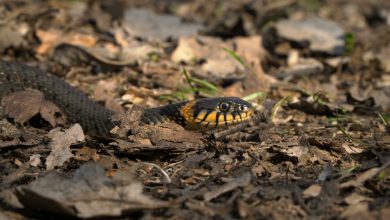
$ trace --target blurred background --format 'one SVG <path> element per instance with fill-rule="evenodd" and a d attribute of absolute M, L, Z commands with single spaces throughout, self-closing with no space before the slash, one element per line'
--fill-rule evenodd
<path fill-rule="evenodd" d="M 14 59 L 32 63 L 60 75 L 65 75 L 76 84 L 83 83 L 75 75 L 81 78 L 86 66 L 89 73 L 123 73 L 122 77 L 115 79 L 118 90 L 115 96 L 122 95 L 122 102 L 129 101 L 150 106 L 159 104 L 153 100 L 157 97 L 173 100 L 191 99 L 195 96 L 213 96 L 217 94 L 240 96 L 267 96 L 284 97 L 287 93 L 299 98 L 317 93 L 349 108 L 356 107 L 347 105 L 358 103 L 387 111 L 390 107 L 389 91 L 390 77 L 389 50 L 390 2 L 368 0 L 346 1 L 337 0 L 321 1 L 316 0 L 240 1 L 206 1 L 202 0 L 188 1 L 127 1 L 121 0 L 105 1 L 2 1 L 0 8 L 1 25 L 0 38 L 0 50 L 2 59 Z M 196 80 L 190 82 L 196 86 L 189 89 L 183 68 Z M 145 89 L 134 92 L 127 82 Z M 103 94 L 96 94 L 98 99 L 106 100 Z M 155 88 L 152 99 L 148 98 Z"/>

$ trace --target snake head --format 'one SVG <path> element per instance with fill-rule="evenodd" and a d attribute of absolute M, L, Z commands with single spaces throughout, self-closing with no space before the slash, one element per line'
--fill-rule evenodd
<path fill-rule="evenodd" d="M 194 100 L 187 103 L 183 106 L 181 110 L 181 114 L 185 121 L 187 126 L 196 128 L 205 129 L 212 129 L 226 126 L 239 123 L 250 119 L 254 112 L 253 108 L 251 104 L 237 97 L 217 97 L 215 98 L 207 98 Z"/>

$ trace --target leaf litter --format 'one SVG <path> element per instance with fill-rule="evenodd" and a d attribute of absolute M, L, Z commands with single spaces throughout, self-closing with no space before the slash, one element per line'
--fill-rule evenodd
<path fill-rule="evenodd" d="M 26 186 L 19 187 L 16 192 L 17 197 L 22 203 L 25 206 L 35 209 L 43 210 L 55 214 L 63 214 L 82 218 L 111 217 L 120 216 L 124 213 L 135 211 L 142 209 L 149 209 L 165 207 L 168 203 L 160 201 L 154 200 L 142 194 L 142 186 L 128 177 L 127 182 L 120 182 L 117 180 L 108 178 L 105 174 L 103 167 L 94 163 L 86 163 L 77 170 L 72 178 L 67 178 L 56 172 L 50 172 L 44 177 L 37 180 Z"/>
<path fill-rule="evenodd" d="M 388 89 L 390 82 L 387 60 L 389 3 L 361 0 L 354 2 L 326 1 L 247 1 L 219 3 L 201 0 L 171 4 L 164 2 L 116 1 L 18 2 L 8 1 L 0 4 L 1 29 L 0 46 L 2 59 L 32 64 L 61 77 L 107 107 L 119 112 L 113 120 L 117 122 L 110 139 L 97 139 L 84 134 L 80 125 L 67 124 L 61 110 L 46 101 L 41 92 L 28 90 L 14 93 L 2 98 L 0 127 L 1 217 L 24 219 L 45 219 L 60 215 L 82 218 L 158 218 L 239 219 L 366 218 L 389 219 L 389 174 L 390 142 Z M 236 127 L 203 134 L 186 130 L 174 123 L 155 126 L 144 126 L 138 121 L 143 108 L 154 107 L 176 101 L 222 94 L 251 98 L 251 102 L 259 114 L 259 118 Z"/>

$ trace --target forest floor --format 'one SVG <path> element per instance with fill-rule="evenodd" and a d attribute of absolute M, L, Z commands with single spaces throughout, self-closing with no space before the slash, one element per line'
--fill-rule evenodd
<path fill-rule="evenodd" d="M 93 1 L 5 1 L 0 1 L 0 59 L 32 65 L 60 77 L 106 107 L 119 113 L 119 117 L 136 106 L 147 108 L 204 97 L 235 96 L 249 100 L 263 120 L 254 119 L 239 129 L 198 133 L 174 127 L 155 135 L 136 139 L 122 127 L 113 132 L 126 137 L 121 139 L 98 139 L 84 134 L 80 126 L 46 114 L 44 100 L 32 101 L 31 91 L 4 98 L 0 110 L 0 219 L 108 218 L 179 219 L 390 219 L 390 2 L 365 0 L 345 1 L 330 0 L 224 1 L 195 0 L 191 1 Z M 14 102 L 25 103 L 22 107 L 8 111 Z"/>

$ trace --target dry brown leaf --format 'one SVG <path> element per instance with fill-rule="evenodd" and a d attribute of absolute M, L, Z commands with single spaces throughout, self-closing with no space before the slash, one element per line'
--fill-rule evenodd
<path fill-rule="evenodd" d="M 345 218 L 352 219 L 359 217 L 364 217 L 362 218 L 357 218 L 360 219 L 372 219 L 370 218 L 366 218 L 368 217 L 367 214 L 369 214 L 369 210 L 368 203 L 362 202 L 360 203 L 354 204 L 347 207 L 343 213 L 341 214 L 341 218 Z"/>
<path fill-rule="evenodd" d="M 114 79 L 104 80 L 100 80 L 97 84 L 96 88 L 94 92 L 94 96 L 95 100 L 100 101 L 105 101 L 105 107 L 112 110 L 116 112 L 123 112 L 124 110 L 122 106 L 116 101 L 114 99 L 114 94 L 118 84 L 118 77 Z"/>
<path fill-rule="evenodd" d="M 43 119 L 45 119 L 52 127 L 56 127 L 58 125 L 64 125 L 65 123 L 65 119 L 62 114 L 60 109 L 52 102 L 44 100 L 43 99 L 41 107 L 39 112 Z M 56 113 L 61 113 L 59 114 Z"/>
<path fill-rule="evenodd" d="M 41 43 L 36 50 L 37 54 L 43 55 L 49 53 L 53 48 L 62 43 L 69 43 L 69 44 L 81 46 L 86 47 L 91 47 L 95 46 L 97 42 L 97 38 L 94 36 L 85 34 L 77 33 L 68 33 L 64 34 L 63 31 L 56 29 L 42 30 L 44 29 L 38 29 L 37 31 L 36 29 L 36 34 L 39 39 Z"/>
<path fill-rule="evenodd" d="M 20 91 L 9 95 L 3 98 L 2 103 L 3 108 L 4 106 L 4 112 L 8 117 L 12 118 L 18 123 L 23 124 L 36 115 L 40 114 L 42 118 L 49 122 L 52 127 L 56 127 L 57 125 L 61 125 L 65 124 L 65 118 L 60 109 L 53 103 L 45 100 L 43 95 L 40 91 L 31 89 L 27 89 L 24 91 Z"/>
<path fill-rule="evenodd" d="M 161 62 L 157 63 L 153 62 L 145 62 L 142 66 L 142 70 L 143 74 L 152 80 L 153 82 L 162 87 L 170 89 L 174 89 L 179 90 L 186 86 L 185 78 L 183 74 L 178 68 L 178 67 L 169 62 Z"/>
<path fill-rule="evenodd" d="M 230 85 L 234 81 L 233 86 L 226 91 L 224 95 L 237 96 L 241 96 L 255 92 L 262 91 L 267 87 L 270 78 L 265 75 L 261 64 L 265 51 L 262 46 L 262 38 L 259 36 L 253 36 L 249 37 L 238 37 L 231 40 L 225 41 L 215 37 L 180 37 L 178 40 L 178 45 L 172 54 L 171 60 L 177 63 L 184 62 L 196 65 L 192 72 L 195 75 L 205 79 L 210 82 L 217 83 L 229 82 Z M 233 50 L 243 61 L 244 65 L 231 56 L 225 49 Z"/>
<path fill-rule="evenodd" d="M 372 201 L 372 198 L 367 197 L 357 193 L 352 193 L 352 194 L 348 196 L 345 198 L 345 202 L 350 205 L 358 204 L 359 203 L 364 202 L 368 202 Z"/>
<path fill-rule="evenodd" d="M 390 219 L 390 207 L 384 207 L 386 208 L 382 208 L 380 211 L 380 218 L 383 219 Z"/>
<path fill-rule="evenodd" d="M 199 68 L 195 70 L 195 74 L 205 78 L 209 81 L 224 80 L 232 78 L 241 79 L 245 77 L 245 68 L 225 51 L 224 52 L 224 47 L 232 50 L 233 46 L 231 42 L 226 42 L 214 37 L 180 37 L 178 41 L 178 45 L 174 52 L 172 53 L 171 60 L 178 63 L 181 62 L 185 62 L 189 63 L 203 60 L 206 61 L 202 63 Z"/>
<path fill-rule="evenodd" d="M 380 172 L 388 166 L 390 165 L 390 161 L 389 161 L 380 167 L 378 167 L 372 168 L 364 172 L 359 174 L 355 179 L 353 179 L 341 184 L 340 185 L 341 188 L 352 187 L 357 187 L 362 186 L 365 182 L 374 177 Z"/>
<path fill-rule="evenodd" d="M 120 181 L 108 178 L 103 167 L 95 163 L 86 163 L 77 170 L 72 178 L 65 177 L 55 172 L 50 172 L 45 176 L 31 183 L 27 186 L 24 186 L 17 189 L 16 196 L 26 209 L 37 210 L 37 209 L 56 214 L 67 215 L 82 218 L 103 218 L 119 216 L 135 211 L 146 209 L 152 209 L 166 207 L 168 203 L 153 199 L 143 194 L 142 186 L 132 178 L 121 178 Z"/>
<path fill-rule="evenodd" d="M 4 110 L 5 114 L 14 119 L 17 123 L 23 124 L 34 116 L 39 113 L 40 105 L 43 100 L 43 95 L 40 91 L 36 90 L 30 90 L 28 91 L 23 91 L 14 93 L 3 98 L 2 102 L 2 106 L 4 106 Z"/>
<path fill-rule="evenodd" d="M 95 36 L 91 35 L 76 33 L 69 33 L 65 38 L 63 42 L 75 45 L 86 47 L 92 47 L 96 45 L 98 39 Z"/>
<path fill-rule="evenodd" d="M 54 29 L 48 30 L 37 29 L 39 30 L 36 30 L 36 34 L 39 39 L 41 42 L 37 49 L 36 47 L 36 52 L 41 55 L 46 54 L 59 42 L 61 37 L 62 37 L 62 32 L 58 30 Z"/>
<path fill-rule="evenodd" d="M 315 197 L 319 196 L 321 192 L 322 188 L 319 184 L 313 184 L 303 191 L 303 196 L 304 198 Z"/>
<path fill-rule="evenodd" d="M 99 153 L 98 155 L 96 149 L 94 149 L 87 147 L 83 147 L 79 149 L 78 149 L 76 153 L 75 154 L 74 158 L 81 161 L 92 161 L 90 160 L 97 161 L 100 157 Z"/>
<path fill-rule="evenodd" d="M 210 201 L 215 198 L 225 193 L 235 189 L 238 187 L 244 187 L 250 183 L 251 178 L 251 174 L 249 173 L 244 173 L 243 175 L 238 177 L 227 183 L 211 191 L 204 194 L 204 200 L 206 201 Z"/>
<path fill-rule="evenodd" d="M 17 47 L 15 48 L 21 47 L 26 45 L 26 42 L 24 38 L 23 37 L 23 33 L 17 30 L 15 30 L 15 28 L 9 25 L 10 26 L 0 26 L 0 52 L 2 52 L 6 49 L 12 47 Z"/>

